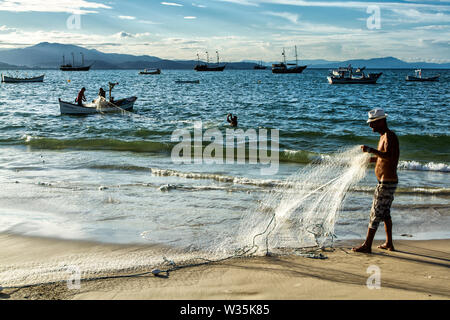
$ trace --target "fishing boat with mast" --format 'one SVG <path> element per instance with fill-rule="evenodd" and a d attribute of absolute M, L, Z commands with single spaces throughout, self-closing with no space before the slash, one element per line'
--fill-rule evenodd
<path fill-rule="evenodd" d="M 439 74 L 435 76 L 429 77 L 422 77 L 422 71 L 421 69 L 417 69 L 416 71 L 415 69 L 415 74 L 414 76 L 408 75 L 406 77 L 406 81 L 415 82 L 435 82 L 439 81 L 440 74 L 439 76 Z"/>
<path fill-rule="evenodd" d="M 283 62 L 282 62 L 278 64 L 272 64 L 272 73 L 279 74 L 297 73 L 298 74 L 304 72 L 302 71 L 308 67 L 306 66 L 299 66 L 298 63 L 297 47 L 295 45 L 295 52 L 296 62 L 295 64 L 291 63 L 286 63 L 285 49 L 283 48 L 282 54 L 283 58 Z M 293 67 L 288 67 L 291 66 Z"/>
<path fill-rule="evenodd" d="M 80 52 L 80 54 L 82 58 L 82 64 L 78 66 L 75 66 L 74 52 L 71 53 L 72 57 L 72 64 L 66 64 L 65 61 L 65 57 L 63 54 L 63 63 L 60 67 L 60 70 L 63 71 L 89 71 L 93 63 L 91 65 L 85 66 L 84 63 L 84 57 L 83 53 Z"/>
<path fill-rule="evenodd" d="M 254 65 L 253 69 L 256 70 L 266 70 L 267 68 L 268 67 L 264 65 L 263 66 L 262 61 L 260 61 L 259 64 Z"/>
<path fill-rule="evenodd" d="M 364 73 L 365 67 L 361 68 L 357 68 L 354 72 L 351 64 L 347 67 L 341 67 L 335 70 L 331 71 L 327 78 L 330 84 L 376 84 L 377 81 L 382 74 L 383 73 L 370 73 L 368 74 Z"/>
<path fill-rule="evenodd" d="M 200 61 L 199 54 L 197 54 L 198 62 L 198 63 L 194 68 L 194 70 L 199 71 L 222 71 L 225 69 L 226 65 L 227 64 L 220 66 L 219 55 L 218 51 L 216 51 L 217 59 L 217 63 L 214 65 L 210 65 L 209 62 L 209 56 L 208 52 L 206 52 L 207 58 L 207 63 L 201 63 Z"/>

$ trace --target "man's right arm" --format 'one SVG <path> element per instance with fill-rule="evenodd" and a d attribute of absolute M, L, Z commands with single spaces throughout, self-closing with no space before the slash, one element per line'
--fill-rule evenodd
<path fill-rule="evenodd" d="M 365 145 L 362 145 L 361 148 L 363 152 L 366 152 L 371 153 L 371 149 L 372 150 L 374 149 Z M 377 160 L 377 156 L 375 156 L 370 158 L 370 163 L 375 163 Z"/>

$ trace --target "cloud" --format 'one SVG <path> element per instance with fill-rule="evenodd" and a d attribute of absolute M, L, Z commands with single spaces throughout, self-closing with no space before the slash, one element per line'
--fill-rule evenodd
<path fill-rule="evenodd" d="M 131 38 L 135 37 L 130 33 L 128 33 L 126 32 L 122 31 L 114 35 L 116 36 L 116 37 L 120 39 L 127 38 Z"/>
<path fill-rule="evenodd" d="M 113 35 L 115 38 L 120 40 L 132 38 L 142 38 L 149 37 L 151 34 L 147 32 L 143 33 L 139 33 L 133 34 L 128 32 L 122 31 Z"/>
<path fill-rule="evenodd" d="M 96 13 L 98 12 L 92 9 L 111 9 L 111 7 L 104 4 L 83 0 L 4 0 L 0 2 L 0 11 L 21 12 L 47 12 L 64 13 L 81 14 Z"/>
<path fill-rule="evenodd" d="M 200 8 L 206 8 L 206 6 L 201 4 L 192 3 L 192 6 Z"/>
<path fill-rule="evenodd" d="M 7 28 L 2 26 L 0 29 L 7 30 L 10 32 L 0 32 L 0 49 L 24 47 L 31 46 L 41 42 L 69 44 L 77 45 L 93 49 L 100 49 L 104 52 L 132 54 L 148 54 L 149 48 L 143 48 L 151 39 L 152 35 L 148 32 L 140 33 L 131 33 L 124 31 L 108 35 L 92 33 L 74 33 L 70 31 L 58 30 L 49 31 L 47 30 L 39 30 L 31 31 Z M 160 55 L 165 55 L 161 50 Z M 169 47 L 168 45 L 165 50 Z"/>
<path fill-rule="evenodd" d="M 10 28 L 5 25 L 1 25 L 3 26 L 0 26 L 0 33 L 9 33 L 14 32 L 17 30 L 14 28 Z"/>
<path fill-rule="evenodd" d="M 137 18 L 133 16 L 121 16 L 123 15 L 117 17 L 120 19 L 125 20 L 134 20 Z"/>
<path fill-rule="evenodd" d="M 143 32 L 145 33 L 136 33 L 134 36 L 137 38 L 143 38 L 151 36 L 152 35 L 148 32 Z"/>
<path fill-rule="evenodd" d="M 421 23 L 428 22 L 437 23 L 441 22 L 446 23 L 450 22 L 450 15 L 441 12 L 433 13 L 425 12 L 414 9 L 408 8 L 410 9 L 391 9 L 397 16 L 397 22 L 414 23 Z"/>
<path fill-rule="evenodd" d="M 217 0 L 217 1 L 233 3 L 241 5 L 252 6 L 259 6 L 259 4 L 253 0 Z"/>
<path fill-rule="evenodd" d="M 180 4 L 171 2 L 161 2 L 162 5 L 171 6 L 177 6 L 181 7 L 184 5 Z"/>
<path fill-rule="evenodd" d="M 189 20 L 196 19 L 198 18 L 194 16 L 185 16 L 184 19 L 189 19 L 187 20 L 191 19 Z"/>
<path fill-rule="evenodd" d="M 294 24 L 297 24 L 299 19 L 299 16 L 300 15 L 287 12 L 263 12 L 263 14 L 279 17 L 283 18 L 288 20 Z"/>
<path fill-rule="evenodd" d="M 161 24 L 161 22 L 156 22 L 148 20 L 138 20 L 139 23 L 148 24 L 154 25 Z"/>
<path fill-rule="evenodd" d="M 402 8 L 417 8 L 438 10 L 449 11 L 450 9 L 447 5 L 443 5 L 415 3 L 407 3 L 386 1 L 374 2 L 352 1 L 315 1 L 293 0 L 215 0 L 217 1 L 234 3 L 244 5 L 258 6 L 263 3 L 278 5 L 286 5 L 306 7 L 336 7 L 343 8 L 366 9 L 369 5 L 378 6 L 381 8 L 389 9 Z"/>
<path fill-rule="evenodd" d="M 416 27 L 413 29 L 420 30 L 441 30 L 450 29 L 450 25 L 427 25 L 423 26 Z"/>
<path fill-rule="evenodd" d="M 450 59 L 449 43 L 450 35 L 449 23 L 439 22 L 449 18 L 448 11 L 434 11 L 428 7 L 405 7 L 406 2 L 398 2 L 394 8 L 394 2 L 387 2 L 392 10 L 382 10 L 382 30 L 368 30 L 365 23 L 354 22 L 359 17 L 364 17 L 361 21 L 367 20 L 366 7 L 359 7 L 362 2 L 328 1 L 296 1 L 284 0 L 276 1 L 234 0 L 235 3 L 250 3 L 261 7 L 239 7 L 233 6 L 234 10 L 250 9 L 256 18 L 241 22 L 236 22 L 224 14 L 219 17 L 221 24 L 213 24 L 201 25 L 202 29 L 193 33 L 182 26 L 188 24 L 199 25 L 210 12 L 192 7 L 190 2 L 179 2 L 190 8 L 192 12 L 177 16 L 177 20 L 170 30 L 157 26 L 145 26 L 161 24 L 150 20 L 139 20 L 139 16 L 133 21 L 141 23 L 140 29 L 110 29 L 96 34 L 92 30 L 83 29 L 78 31 L 61 28 L 56 32 L 44 26 L 33 29 L 17 30 L 0 25 L 0 48 L 10 47 L 14 44 L 32 45 L 42 41 L 77 44 L 93 48 L 100 48 L 104 52 L 111 52 L 137 54 L 149 54 L 169 59 L 194 59 L 197 51 L 201 52 L 218 49 L 221 55 L 228 60 L 238 61 L 244 59 L 275 61 L 280 60 L 281 49 L 285 46 L 288 57 L 292 57 L 293 46 L 298 45 L 299 55 L 302 59 L 317 59 L 340 60 L 389 56 L 395 56 L 404 60 L 411 59 L 416 56 L 421 56 L 425 59 Z M 284 6 L 275 6 L 275 3 L 294 3 L 306 6 L 337 6 L 345 3 L 353 9 L 358 8 L 352 15 L 327 17 L 306 14 L 298 7 Z M 389 19 L 398 19 L 406 22 L 394 28 L 386 27 Z M 149 19 L 156 19 L 164 22 L 165 15 L 149 15 Z M 221 32 L 226 22 L 230 27 L 226 32 Z M 212 33 L 226 37 L 212 37 L 207 33 Z M 160 9 L 164 9 L 160 1 L 155 3 Z M 125 14 L 135 14 L 135 12 L 119 12 Z M 104 0 L 89 0 L 90 3 Z M 114 16 L 118 22 L 118 12 Z M 321 8 L 310 11 L 318 12 Z M 136 33 L 149 31 L 153 33 Z M 192 0 L 201 3 L 206 1 Z M 410 5 L 418 5 L 416 1 Z M 199 17 L 194 20 L 194 14 Z M 85 10 L 98 10 L 85 8 Z M 4 3 L 0 0 L 0 6 Z"/>

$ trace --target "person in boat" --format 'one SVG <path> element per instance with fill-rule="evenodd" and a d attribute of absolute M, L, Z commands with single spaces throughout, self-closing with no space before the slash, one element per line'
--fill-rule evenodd
<path fill-rule="evenodd" d="M 85 101 L 83 102 L 87 101 L 84 92 L 85 94 L 85 87 L 83 87 L 78 94 L 77 98 L 76 98 L 75 102 L 77 102 L 79 106 L 82 106 L 82 102 Z"/>
<path fill-rule="evenodd" d="M 98 96 L 101 97 L 106 98 L 106 93 L 104 89 L 102 88 L 100 88 L 99 91 Z"/>
<path fill-rule="evenodd" d="M 380 138 L 377 149 L 372 148 L 365 145 L 361 146 L 362 151 L 370 153 L 374 155 L 370 161 L 375 163 L 375 174 L 378 180 L 378 184 L 375 190 L 373 202 L 370 214 L 370 220 L 367 234 L 365 242 L 359 247 L 352 248 L 353 252 L 371 253 L 372 242 L 380 222 L 383 221 L 386 233 L 386 242 L 377 248 L 394 251 L 392 235 L 392 222 L 390 212 L 390 208 L 394 198 L 394 194 L 398 183 L 397 169 L 399 157 L 399 142 L 395 133 L 388 128 L 386 119 L 387 115 L 383 109 L 374 109 L 369 112 L 369 118 L 367 122 L 373 131 L 380 134 Z"/>
<path fill-rule="evenodd" d="M 227 122 L 229 122 L 232 127 L 237 127 L 238 123 L 236 114 L 234 117 L 232 114 L 233 113 L 229 113 L 227 117 Z"/>

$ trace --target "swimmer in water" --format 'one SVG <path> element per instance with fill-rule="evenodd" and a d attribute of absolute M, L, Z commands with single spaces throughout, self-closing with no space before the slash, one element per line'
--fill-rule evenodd
<path fill-rule="evenodd" d="M 238 123 L 236 114 L 233 118 L 232 112 L 231 114 L 230 112 L 227 117 L 227 122 L 229 122 L 232 127 L 237 127 Z"/>

